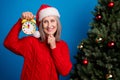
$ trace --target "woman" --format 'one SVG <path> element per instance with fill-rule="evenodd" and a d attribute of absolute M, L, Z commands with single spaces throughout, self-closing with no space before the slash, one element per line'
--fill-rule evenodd
<path fill-rule="evenodd" d="M 22 19 L 26 19 L 30 20 L 34 18 L 34 15 L 30 12 L 23 12 L 22 14 L 22 18 L 17 21 L 19 22 L 16 23 L 8 34 L 4 42 L 4 46 L 18 55 L 19 55 L 23 56 L 24 60 L 24 63 L 21 76 L 21 80 L 59 80 L 59 74 L 63 75 L 64 76 L 68 75 L 72 67 L 72 64 L 70 60 L 69 50 L 67 44 L 62 40 L 60 40 L 61 27 L 59 19 L 60 17 L 58 10 L 56 8 L 43 4 L 38 11 L 36 15 L 36 19 L 39 30 L 41 36 L 40 38 L 36 38 L 33 36 L 29 36 L 21 38 L 19 38 L 19 33 L 21 30 L 21 23 Z"/>

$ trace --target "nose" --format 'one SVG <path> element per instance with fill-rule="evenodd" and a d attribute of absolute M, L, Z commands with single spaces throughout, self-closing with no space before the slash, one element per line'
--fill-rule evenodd
<path fill-rule="evenodd" d="M 51 26 L 51 22 L 49 20 L 48 24 L 48 28 L 52 27 Z"/>

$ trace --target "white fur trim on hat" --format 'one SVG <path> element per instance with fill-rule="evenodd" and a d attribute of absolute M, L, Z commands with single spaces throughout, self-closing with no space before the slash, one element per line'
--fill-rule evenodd
<path fill-rule="evenodd" d="M 40 11 L 39 16 L 40 16 L 39 21 L 40 21 L 44 18 L 48 16 L 53 16 L 51 15 L 60 17 L 60 15 L 57 9 L 53 7 L 49 7 L 47 8 L 46 8 Z"/>
<path fill-rule="evenodd" d="M 34 37 L 39 38 L 40 38 L 40 32 L 39 31 L 35 31 L 33 34 Z"/>

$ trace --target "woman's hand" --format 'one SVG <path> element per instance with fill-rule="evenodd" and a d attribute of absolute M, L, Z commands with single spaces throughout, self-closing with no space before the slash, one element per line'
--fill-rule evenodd
<path fill-rule="evenodd" d="M 49 35 L 48 38 L 48 44 L 49 44 L 51 49 L 57 48 L 56 47 L 56 41 L 54 36 L 53 35 Z"/>
<path fill-rule="evenodd" d="M 23 12 L 22 15 L 22 17 L 20 18 L 30 20 L 34 18 L 35 16 L 31 13 L 33 12 Z"/>

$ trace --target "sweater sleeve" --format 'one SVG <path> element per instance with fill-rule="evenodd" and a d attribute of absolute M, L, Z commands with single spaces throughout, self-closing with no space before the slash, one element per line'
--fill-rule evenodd
<path fill-rule="evenodd" d="M 18 20 L 18 21 L 12 28 L 8 34 L 4 41 L 4 45 L 5 47 L 13 52 L 22 56 L 24 56 L 26 52 L 24 51 L 26 51 L 26 47 L 28 47 L 26 43 L 27 41 L 27 39 L 22 38 L 24 39 L 19 39 L 19 34 L 21 30 L 21 19 Z"/>
<path fill-rule="evenodd" d="M 52 49 L 52 53 L 54 61 L 54 62 L 56 66 L 57 71 L 62 75 L 65 76 L 69 74 L 72 68 L 72 64 L 70 60 L 70 56 L 69 51 L 67 44 L 63 41 L 62 41 L 58 44 L 57 44 L 56 48 Z"/>

